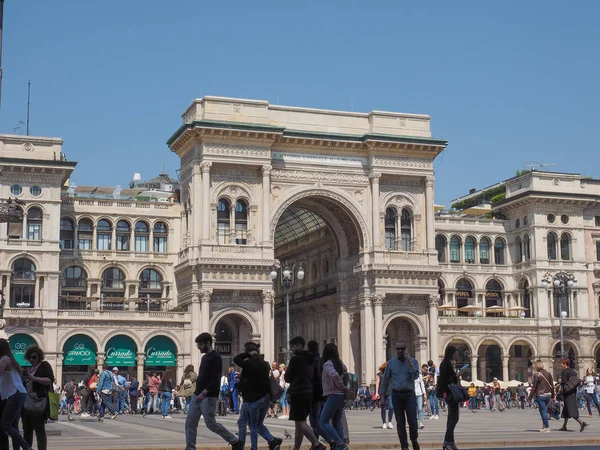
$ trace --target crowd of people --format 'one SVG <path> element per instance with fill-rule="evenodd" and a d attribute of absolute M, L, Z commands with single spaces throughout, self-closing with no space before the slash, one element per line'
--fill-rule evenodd
<path fill-rule="evenodd" d="M 549 421 L 563 419 L 562 431 L 566 431 L 570 419 L 576 420 L 581 432 L 589 425 L 579 417 L 585 406 L 590 417 L 595 409 L 600 416 L 600 379 L 591 368 L 581 380 L 570 360 L 562 359 L 560 375 L 556 382 L 540 360 L 534 361 L 532 381 L 507 390 L 497 379 L 483 386 L 470 385 L 467 390 L 461 387 L 461 369 L 457 368 L 458 350 L 449 345 L 438 370 L 433 360 L 419 367 L 418 361 L 408 354 L 408 344 L 401 340 L 396 343 L 397 356 L 379 366 L 374 392 L 365 384 L 359 387 L 340 358 L 335 343 L 326 344 L 321 355 L 317 342 L 295 337 L 289 342 L 291 354 L 288 365 L 265 361 L 260 353 L 260 345 L 252 341 L 245 344 L 243 352 L 235 357 L 227 371 L 223 371 L 221 355 L 212 347 L 212 335 L 203 332 L 195 340 L 198 349 L 204 355 L 197 373 L 192 365 L 187 366 L 177 385 L 172 369 L 147 373 L 141 383 L 135 376 L 121 374 L 117 367 L 97 369 L 78 382 L 72 378 L 57 386 L 51 365 L 44 360 L 44 351 L 35 344 L 26 349 L 24 359 L 32 365 L 23 369 L 14 357 L 6 339 L 0 339 L 0 450 L 8 449 L 9 438 L 15 449 L 31 450 L 34 432 L 38 450 L 47 450 L 45 425 L 50 418 L 50 393 L 60 393 L 60 408 L 71 420 L 72 414 L 104 420 L 107 410 L 112 420 L 119 414 L 159 414 L 168 420 L 174 412 L 187 414 L 185 422 L 186 450 L 196 449 L 198 423 L 202 417 L 206 427 L 232 445 L 232 450 L 243 450 L 249 428 L 251 449 L 258 449 L 258 436 L 267 441 L 269 450 L 278 450 L 283 440 L 272 435 L 265 424 L 265 418 L 286 419 L 294 423 L 294 450 L 299 450 L 304 437 L 311 443 L 311 450 L 326 450 L 322 442 L 329 444 L 331 450 L 348 450 L 349 438 L 345 409 L 354 406 L 379 407 L 383 429 L 394 429 L 393 420 L 395 416 L 401 449 L 419 449 L 418 436 L 427 414 L 431 420 L 439 419 L 440 409 L 448 413 L 442 450 L 456 450 L 454 431 L 459 421 L 460 407 L 467 408 L 474 413 L 479 410 L 498 411 L 513 408 L 537 408 L 542 421 L 542 433 L 550 432 Z M 237 437 L 217 421 L 216 415 L 238 414 Z M 23 435 L 19 430 L 19 421 L 22 425 Z"/>

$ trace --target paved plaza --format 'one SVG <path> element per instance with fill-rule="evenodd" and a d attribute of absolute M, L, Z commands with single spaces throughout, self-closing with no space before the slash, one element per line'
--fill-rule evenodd
<path fill-rule="evenodd" d="M 461 411 L 461 420 L 457 428 L 456 439 L 459 448 L 491 448 L 552 446 L 557 449 L 564 445 L 586 446 L 600 443 L 600 417 L 584 418 L 591 426 L 581 434 L 573 421 L 571 425 L 573 432 L 557 432 L 562 422 L 551 421 L 552 433 L 540 435 L 541 422 L 537 410 L 509 410 L 503 413 L 482 411 L 473 413 L 465 409 Z M 91 419 L 78 419 L 69 423 L 66 419 L 49 425 L 48 429 L 61 431 L 61 436 L 50 436 L 49 449 L 183 449 L 185 445 L 183 429 L 186 415 L 181 414 L 165 420 L 159 415 L 150 415 L 145 418 L 135 415 L 120 416 L 114 420 L 107 419 L 103 424 Z M 350 430 L 351 449 L 369 449 L 392 448 L 399 445 L 396 430 L 385 430 L 381 428 L 379 410 L 347 411 Z M 441 448 L 445 427 L 446 417 L 443 412 L 439 420 L 425 420 L 425 429 L 421 430 L 419 439 L 423 448 Z M 202 420 L 199 427 L 198 447 L 227 448 L 217 436 L 207 431 Z M 267 419 L 266 425 L 274 435 L 283 438 L 286 431 L 293 435 L 293 424 L 287 420 Z M 237 432 L 236 415 L 218 418 L 230 431 Z M 291 448 L 293 443 L 292 439 L 284 439 L 284 449 Z M 266 443 L 259 438 L 260 448 L 266 448 Z M 247 449 L 250 444 L 247 436 Z"/>

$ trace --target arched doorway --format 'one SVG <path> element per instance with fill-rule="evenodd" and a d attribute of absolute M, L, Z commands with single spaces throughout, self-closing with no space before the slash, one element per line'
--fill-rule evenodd
<path fill-rule="evenodd" d="M 462 372 L 462 379 L 466 381 L 473 381 L 475 378 L 473 369 L 471 365 L 472 359 L 472 352 L 470 346 L 464 342 L 453 339 L 446 347 L 444 350 L 444 354 L 447 347 L 452 346 L 456 348 L 458 352 L 459 357 L 456 363 L 456 368 L 460 369 L 468 365 Z"/>
<path fill-rule="evenodd" d="M 388 324 L 385 335 L 386 339 L 386 361 L 391 359 L 396 355 L 395 344 L 398 340 L 403 340 L 407 342 L 407 349 L 412 357 L 420 357 L 416 353 L 415 343 L 416 339 L 415 339 L 418 333 L 413 324 L 412 321 L 402 317 L 396 317 Z M 384 362 L 376 362 L 377 366 Z"/>
<path fill-rule="evenodd" d="M 512 380 L 517 380 L 526 383 L 530 380 L 533 374 L 532 370 L 533 356 L 534 352 L 532 346 L 526 340 L 517 340 L 509 347 L 509 378 Z"/>
<path fill-rule="evenodd" d="M 243 314 L 232 311 L 220 316 L 214 325 L 214 341 L 215 347 L 222 356 L 223 364 L 223 372 L 226 372 L 228 367 L 232 364 L 233 357 L 242 352 L 245 343 L 258 337 L 254 334 L 253 325 Z M 263 350 L 261 342 L 261 352 L 265 351 Z"/>
<path fill-rule="evenodd" d="M 493 279 L 487 282 L 485 288 L 485 301 L 486 315 L 493 317 L 502 316 L 504 312 L 503 289 L 501 284 L 497 280 Z"/>
<path fill-rule="evenodd" d="M 466 316 L 470 314 L 466 311 L 460 309 L 474 304 L 473 297 L 473 284 L 469 280 L 465 278 L 460 278 L 456 283 L 456 290 L 455 294 L 456 300 L 456 306 L 458 310 L 457 314 L 459 315 Z"/>
<path fill-rule="evenodd" d="M 233 347 L 234 337 L 233 332 L 229 324 L 224 320 L 219 320 L 215 330 L 215 349 L 221 354 L 223 361 L 223 370 L 230 365 L 234 356 L 232 351 Z"/>
<path fill-rule="evenodd" d="M 483 382 L 490 382 L 495 378 L 507 382 L 510 380 L 503 380 L 503 369 L 502 350 L 500 346 L 496 341 L 490 339 L 484 341 L 479 348 L 478 354 L 480 367 L 479 374 Z"/>
<path fill-rule="evenodd" d="M 344 196 L 318 189 L 298 193 L 274 208 L 272 231 L 276 258 L 294 274 L 294 281 L 288 287 L 290 314 L 290 337 L 301 334 L 306 341 L 316 340 L 321 350 L 326 343 L 339 343 L 340 356 L 351 372 L 359 373 L 361 349 L 366 346 L 360 342 L 360 328 L 351 336 L 350 320 L 339 320 L 338 291 L 340 273 L 352 274 L 354 268 L 360 261 L 360 251 L 365 245 L 367 234 L 357 219 L 361 214 L 350 201 L 345 200 Z M 275 353 L 280 361 L 287 361 L 286 292 L 280 269 L 275 280 L 274 331 Z M 304 272 L 303 280 L 297 276 L 300 263 Z M 279 192 L 279 186 L 273 186 L 274 192 Z M 344 329 L 344 339 L 338 339 Z M 344 328 L 338 329 L 340 323 Z M 349 289 L 347 296 L 352 295 Z"/>
<path fill-rule="evenodd" d="M 76 380 L 83 379 L 87 373 L 98 365 L 96 359 L 98 349 L 96 343 L 90 336 L 82 334 L 76 334 L 67 339 L 63 346 L 63 371 L 62 376 L 63 380 L 73 377 Z"/>
<path fill-rule="evenodd" d="M 137 347 L 135 341 L 130 337 L 126 335 L 115 335 L 105 344 L 105 351 L 106 363 L 111 369 L 114 367 L 118 367 L 122 375 L 128 374 L 130 375 L 135 375 Z"/>

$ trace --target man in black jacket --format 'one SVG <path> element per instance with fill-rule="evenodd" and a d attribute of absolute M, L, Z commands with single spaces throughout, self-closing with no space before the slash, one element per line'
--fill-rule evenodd
<path fill-rule="evenodd" d="M 239 433 L 238 438 L 245 443 L 246 429 L 246 424 L 250 423 L 251 450 L 258 450 L 258 433 L 269 442 L 269 450 L 279 450 L 282 440 L 273 437 L 264 424 L 264 420 L 270 403 L 269 396 L 269 381 L 270 371 L 269 366 L 258 352 L 259 345 L 251 341 L 245 344 L 245 351 L 233 359 L 234 363 L 242 368 L 240 379 L 237 389 L 241 392 L 243 401 L 238 422 Z"/>
<path fill-rule="evenodd" d="M 312 407 L 313 391 L 312 381 L 314 372 L 313 367 L 314 357 L 311 353 L 304 350 L 305 341 L 302 337 L 298 336 L 289 341 L 290 349 L 293 353 L 284 377 L 286 382 L 290 384 L 288 391 L 290 398 L 290 409 L 289 420 L 295 421 L 295 433 L 294 450 L 300 450 L 303 438 L 305 435 L 312 445 L 312 450 L 325 450 L 325 446 L 320 444 L 311 427 L 307 424 L 306 420 Z"/>
<path fill-rule="evenodd" d="M 219 435 L 232 446 L 232 450 L 243 450 L 244 443 L 239 440 L 221 424 L 217 423 L 215 418 L 216 406 L 219 393 L 222 365 L 222 359 L 220 354 L 212 348 L 212 336 L 205 332 L 197 336 L 195 340 L 197 347 L 203 355 L 196 383 L 196 389 L 191 401 L 185 424 L 186 446 L 185 450 L 196 450 L 197 428 L 201 414 L 209 430 Z"/>
<path fill-rule="evenodd" d="M 323 398 L 322 379 L 322 375 L 321 358 L 319 354 L 319 344 L 313 340 L 308 342 L 307 347 L 308 351 L 314 356 L 313 369 L 313 399 L 309 417 L 311 427 L 318 440 L 320 434 L 319 419 L 324 402 Z"/>

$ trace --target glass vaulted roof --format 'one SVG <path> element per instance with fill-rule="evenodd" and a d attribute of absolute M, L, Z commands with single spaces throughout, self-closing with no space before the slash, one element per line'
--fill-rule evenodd
<path fill-rule="evenodd" d="M 316 214 L 311 211 L 299 207 L 289 206 L 283 213 L 279 220 L 275 233 L 275 248 L 287 244 L 299 239 L 327 226 L 323 220 Z"/>

